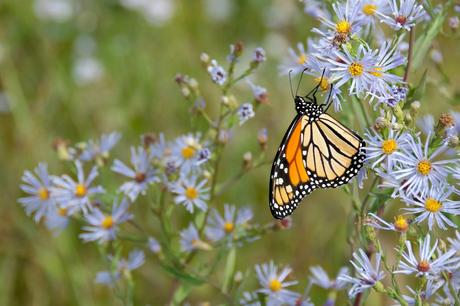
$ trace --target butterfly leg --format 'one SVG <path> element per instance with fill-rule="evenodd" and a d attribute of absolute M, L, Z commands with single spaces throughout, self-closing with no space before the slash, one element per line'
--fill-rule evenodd
<path fill-rule="evenodd" d="M 324 112 L 326 112 L 332 103 L 333 102 L 331 98 L 332 97 L 333 85 L 332 83 L 330 86 L 330 88 L 329 92 L 328 97 L 325 103 L 324 103 L 320 106 L 324 106 L 325 108 L 324 107 Z"/>
<path fill-rule="evenodd" d="M 314 87 L 306 96 L 306 97 L 310 97 L 310 94 L 314 99 L 315 100 L 316 100 L 315 96 L 318 90 L 321 85 L 324 75 L 325 71 L 325 67 L 322 72 L 322 74 L 320 80 L 317 85 L 317 86 Z"/>

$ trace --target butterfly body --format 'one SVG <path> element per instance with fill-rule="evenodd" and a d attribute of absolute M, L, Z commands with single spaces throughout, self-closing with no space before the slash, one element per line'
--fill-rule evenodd
<path fill-rule="evenodd" d="M 346 127 L 322 110 L 325 105 L 318 105 L 314 96 L 298 97 L 294 98 L 297 114 L 283 138 L 274 160 L 270 177 L 270 189 L 269 202 L 272 215 L 278 219 L 283 219 L 292 213 L 304 197 L 317 188 L 334 188 L 345 184 L 358 173 L 364 162 L 365 154 L 363 148 L 365 143 L 360 136 Z"/>

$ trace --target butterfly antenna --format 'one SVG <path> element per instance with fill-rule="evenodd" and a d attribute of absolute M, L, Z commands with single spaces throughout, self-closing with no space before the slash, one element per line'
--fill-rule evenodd
<path fill-rule="evenodd" d="M 332 99 L 331 99 L 333 88 L 333 84 L 331 84 L 330 87 L 330 89 L 327 100 L 326 101 L 323 105 L 325 105 L 325 109 L 324 111 L 326 112 L 332 103 Z"/>
<path fill-rule="evenodd" d="M 289 81 L 291 94 L 293 99 L 294 99 L 294 95 L 292 87 L 292 83 L 291 74 L 293 70 L 291 69 L 288 74 L 289 74 Z"/>
<path fill-rule="evenodd" d="M 304 74 L 304 72 L 308 70 L 308 67 L 307 67 L 303 69 L 299 80 L 295 95 L 297 96 L 298 91 L 302 80 L 302 78 Z"/>

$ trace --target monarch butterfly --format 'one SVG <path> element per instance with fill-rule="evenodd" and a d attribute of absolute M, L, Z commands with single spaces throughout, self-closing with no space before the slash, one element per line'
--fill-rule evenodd
<path fill-rule="evenodd" d="M 270 178 L 269 204 L 271 212 L 274 218 L 283 219 L 292 213 L 304 197 L 317 188 L 335 188 L 346 183 L 355 176 L 363 165 L 365 157 L 364 147 L 365 143 L 361 137 L 326 113 L 330 105 L 332 86 L 326 103 L 318 105 L 315 95 L 322 82 L 322 76 L 319 84 L 304 97 L 292 94 L 297 114 L 290 125 L 279 147 L 272 166 Z"/>

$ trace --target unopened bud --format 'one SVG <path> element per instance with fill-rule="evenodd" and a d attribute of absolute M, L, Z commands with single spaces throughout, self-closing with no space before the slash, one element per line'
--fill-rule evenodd
<path fill-rule="evenodd" d="M 452 135 L 454 136 L 450 136 L 448 140 L 448 146 L 452 148 L 456 148 L 459 144 L 460 143 L 459 139 L 457 135 Z"/>
<path fill-rule="evenodd" d="M 237 284 L 241 283 L 243 280 L 243 273 L 241 271 L 237 271 L 235 274 L 234 278 L 234 282 Z"/>
<path fill-rule="evenodd" d="M 156 134 L 152 133 L 147 133 L 141 136 L 141 141 L 144 147 L 144 148 L 148 148 L 151 145 L 157 142 L 158 140 L 158 138 Z"/>
<path fill-rule="evenodd" d="M 189 89 L 186 87 L 182 87 L 181 90 L 182 95 L 186 98 L 188 98 L 189 97 L 191 93 Z"/>
<path fill-rule="evenodd" d="M 199 84 L 197 80 L 193 78 L 191 78 L 188 83 L 188 84 L 193 90 L 197 90 L 199 86 Z"/>
<path fill-rule="evenodd" d="M 390 122 L 386 119 L 383 117 L 377 117 L 375 122 L 374 125 L 374 129 L 378 131 L 382 130 L 389 126 Z"/>
<path fill-rule="evenodd" d="M 205 67 L 209 66 L 210 62 L 210 58 L 208 54 L 206 53 L 201 53 L 200 57 L 200 61 L 201 61 L 204 67 Z"/>
<path fill-rule="evenodd" d="M 459 28 L 460 22 L 459 17 L 457 16 L 453 16 L 455 17 L 450 17 L 449 20 L 449 27 L 454 31 L 455 31 Z"/>
<path fill-rule="evenodd" d="M 234 110 L 238 108 L 239 104 L 235 96 L 231 95 L 229 96 L 223 96 L 222 99 L 222 103 L 228 107 L 229 109 Z"/>
<path fill-rule="evenodd" d="M 266 128 L 262 128 L 264 129 L 260 129 L 258 133 L 258 141 L 262 151 L 264 151 L 267 149 L 268 133 Z"/>
<path fill-rule="evenodd" d="M 252 154 L 251 152 L 245 152 L 243 156 L 243 168 L 247 170 L 251 168 L 252 167 L 252 163 L 253 159 Z"/>
<path fill-rule="evenodd" d="M 230 138 L 230 132 L 226 130 L 220 130 L 218 136 L 218 142 L 221 144 L 227 144 Z"/>
<path fill-rule="evenodd" d="M 420 109 L 421 105 L 420 101 L 415 101 L 411 103 L 410 106 L 412 110 L 412 111 L 416 112 Z"/>
<path fill-rule="evenodd" d="M 445 113 L 440 115 L 438 122 L 438 126 L 443 129 L 447 129 L 452 128 L 455 124 L 455 118 L 449 113 Z"/>
<path fill-rule="evenodd" d="M 292 219 L 291 217 L 287 217 L 285 218 L 280 220 L 276 220 L 274 224 L 275 229 L 279 230 L 283 230 L 290 229 L 292 226 Z"/>

